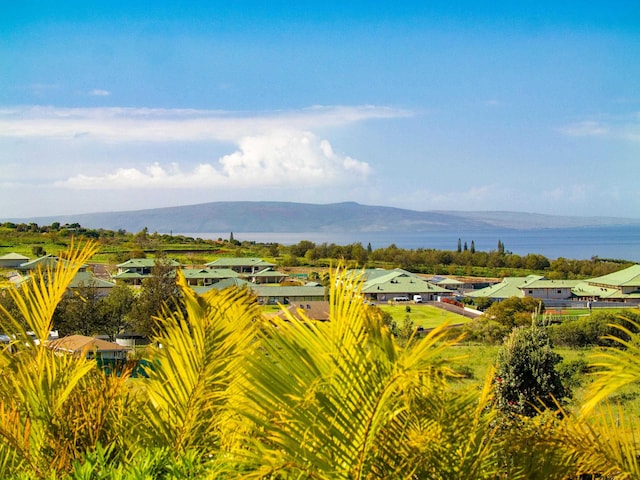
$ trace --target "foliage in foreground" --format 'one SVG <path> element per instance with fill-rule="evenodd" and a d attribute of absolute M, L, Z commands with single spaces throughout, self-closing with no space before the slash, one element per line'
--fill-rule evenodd
<path fill-rule="evenodd" d="M 543 411 L 535 417 L 517 416 L 510 422 L 502 422 L 491 405 L 491 374 L 482 391 L 460 388 L 440 353 L 456 341 L 446 339 L 443 327 L 400 347 L 379 316 L 362 301 L 358 283 L 336 271 L 332 281 L 331 321 L 319 324 L 292 316 L 263 318 L 248 291 L 228 290 L 197 297 L 180 278 L 183 306 L 166 310 L 157 321 L 161 328 L 149 357 L 148 379 L 132 379 L 126 370 L 119 376 L 105 376 L 91 360 L 57 354 L 44 346 L 54 311 L 79 265 L 92 255 L 95 245 L 71 249 L 55 269 L 39 273 L 24 288 L 5 291 L 13 297 L 26 326 L 10 312 L 0 309 L 2 330 L 15 336 L 10 349 L 0 351 L 0 478 L 347 478 L 564 478 L 595 472 L 615 478 L 638 478 L 637 449 L 633 435 L 639 427 L 606 404 L 606 398 L 624 385 L 640 380 L 640 338 L 627 330 L 623 348 L 607 350 L 601 359 L 592 395 L 581 411 L 558 416 Z M 39 342 L 34 342 L 26 331 L 34 331 Z"/>

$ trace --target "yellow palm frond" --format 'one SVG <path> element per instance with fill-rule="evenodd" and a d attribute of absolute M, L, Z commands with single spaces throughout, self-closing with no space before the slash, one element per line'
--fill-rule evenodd
<path fill-rule="evenodd" d="M 280 474 L 316 478 L 407 478 L 415 470 L 418 447 L 404 451 L 403 445 L 424 441 L 427 448 L 434 439 L 452 438 L 437 433 L 452 421 L 447 412 L 451 405 L 444 405 L 437 400 L 447 392 L 448 367 L 442 363 L 441 351 L 454 343 L 447 339 L 444 327 L 437 328 L 424 338 L 403 349 L 398 346 L 389 330 L 371 312 L 363 301 L 358 280 L 339 270 L 332 280 L 330 322 L 320 323 L 288 315 L 283 318 L 276 317 L 263 329 L 260 347 L 252 358 L 247 359 L 245 394 L 249 401 L 242 413 L 255 423 L 260 434 L 247 453 L 258 467 L 252 475 L 257 478 L 275 472 Z M 478 430 L 489 427 L 480 420 L 482 408 L 472 409 L 466 420 Z M 434 410 L 421 416 L 413 410 L 417 404 Z M 482 445 L 468 442 L 464 448 L 482 452 Z M 469 408 L 470 396 L 457 406 Z"/>
<path fill-rule="evenodd" d="M 590 410 L 588 415 L 575 418 L 569 418 L 564 421 L 556 434 L 557 442 L 565 452 L 566 464 L 572 467 L 573 475 L 577 476 L 583 474 L 597 474 L 605 478 L 635 479 L 640 477 L 640 466 L 638 459 L 640 440 L 637 435 L 640 427 L 640 422 L 635 418 L 625 416 L 623 409 L 612 405 L 607 401 L 599 406 Z"/>
<path fill-rule="evenodd" d="M 154 339 L 159 346 L 150 355 L 151 367 L 148 372 L 149 378 L 143 381 L 143 395 L 147 401 L 140 407 L 141 423 L 135 427 L 148 445 L 169 447 L 178 453 L 197 447 L 203 455 L 207 452 L 215 452 L 220 446 L 220 431 L 224 428 L 223 421 L 228 415 L 228 399 L 236 378 L 237 363 L 251 350 L 251 341 L 254 336 L 254 321 L 259 315 L 259 306 L 246 291 L 230 289 L 219 292 L 213 291 L 202 297 L 197 296 L 187 285 L 181 273 L 178 279 L 186 310 L 186 316 L 179 311 L 165 314 L 159 321 L 158 335 Z"/>
<path fill-rule="evenodd" d="M 607 336 L 606 338 L 618 344 L 618 348 L 609 347 L 593 355 L 591 364 L 595 369 L 595 380 L 590 387 L 587 399 L 582 408 L 582 413 L 586 415 L 598 405 L 602 400 L 619 391 L 627 385 L 640 382 L 640 334 L 633 331 L 622 325 L 615 324 L 611 326 L 620 332 L 621 336 Z M 634 328 L 636 332 L 640 331 L 640 325 L 625 318 Z"/>
<path fill-rule="evenodd" d="M 41 472 L 66 469 L 80 453 L 77 446 L 94 444 L 100 431 L 94 421 L 96 416 L 83 417 L 82 413 L 93 409 L 86 405 L 86 400 L 103 393 L 102 387 L 87 388 L 87 382 L 91 372 L 96 372 L 95 362 L 83 358 L 56 354 L 46 346 L 54 311 L 76 273 L 96 250 L 96 245 L 90 242 L 81 247 L 71 246 L 62 259 L 53 267 L 36 271 L 21 287 L 8 289 L 27 325 L 23 325 L 6 310 L 1 310 L 0 329 L 15 338 L 11 348 L 0 351 L 0 401 L 0 466 L 11 470 L 0 472 L 1 476 L 24 469 Z M 37 342 L 33 342 L 27 330 L 34 331 Z"/>

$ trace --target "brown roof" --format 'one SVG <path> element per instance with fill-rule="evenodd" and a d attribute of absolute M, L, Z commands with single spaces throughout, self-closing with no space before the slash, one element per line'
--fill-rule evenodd
<path fill-rule="evenodd" d="M 330 306 L 328 301 L 308 301 L 304 302 L 289 305 L 286 310 L 298 319 L 302 318 L 302 314 L 304 314 L 306 318 L 313 320 L 324 321 L 328 321 L 330 317 L 329 312 Z M 275 314 L 282 317 L 285 314 L 281 311 Z"/>
<path fill-rule="evenodd" d="M 110 342 L 96 338 L 82 335 L 71 335 L 49 342 L 48 346 L 53 349 L 76 353 L 80 353 L 86 350 L 90 351 L 94 350 L 98 352 L 128 350 L 128 348 L 112 342 Z"/>

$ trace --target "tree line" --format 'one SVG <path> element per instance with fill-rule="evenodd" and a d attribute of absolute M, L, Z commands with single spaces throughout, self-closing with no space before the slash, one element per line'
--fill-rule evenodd
<path fill-rule="evenodd" d="M 327 265 L 329 259 L 344 259 L 360 266 L 384 266 L 399 267 L 417 273 L 449 275 L 488 276 L 517 276 L 512 272 L 544 272 L 549 279 L 569 279 L 601 276 L 628 267 L 632 262 L 623 260 L 594 258 L 580 260 L 561 258 L 551 260 L 540 254 L 519 255 L 506 250 L 503 242 L 499 240 L 496 250 L 488 251 L 479 251 L 474 248 L 463 248 L 443 250 L 425 248 L 405 249 L 392 244 L 386 247 L 372 249 L 369 243 L 365 248 L 360 242 L 342 246 L 327 242 L 318 244 L 304 240 L 289 246 L 276 245 L 270 252 L 280 256 L 284 259 L 283 265 Z"/>
<path fill-rule="evenodd" d="M 620 259 L 606 259 L 595 257 L 587 259 L 548 258 L 540 254 L 519 255 L 509 251 L 501 240 L 497 241 L 496 250 L 478 251 L 473 240 L 468 244 L 459 239 L 457 246 L 449 250 L 425 248 L 403 249 L 394 244 L 384 247 L 373 249 L 370 243 L 365 246 L 360 242 L 344 245 L 324 242 L 319 244 L 305 239 L 290 245 L 237 240 L 231 232 L 229 238 L 213 240 L 170 234 L 150 233 L 146 227 L 135 234 L 124 230 L 88 229 L 77 223 L 67 224 L 53 223 L 47 226 L 40 226 L 35 223 L 21 224 L 6 222 L 0 225 L 0 239 L 6 239 L 6 243 L 18 241 L 34 243 L 33 253 L 40 255 L 48 252 L 41 246 L 44 237 L 64 247 L 74 238 L 95 239 L 100 245 L 100 251 L 111 252 L 114 260 L 120 262 L 135 256 L 141 257 L 160 251 L 198 251 L 213 254 L 268 257 L 282 266 L 299 266 L 326 267 L 337 260 L 344 260 L 358 267 L 400 267 L 416 273 L 440 275 L 454 275 L 500 277 L 539 272 L 551 279 L 569 279 L 601 276 L 628 267 L 632 262 Z"/>

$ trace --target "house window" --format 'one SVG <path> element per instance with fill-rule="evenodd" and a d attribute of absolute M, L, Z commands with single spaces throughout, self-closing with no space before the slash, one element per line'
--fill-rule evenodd
<path fill-rule="evenodd" d="M 561 294 L 563 292 L 561 290 L 557 290 L 557 294 Z"/>
<path fill-rule="evenodd" d="M 533 290 L 528 290 L 528 292 L 529 294 L 533 294 Z"/>

